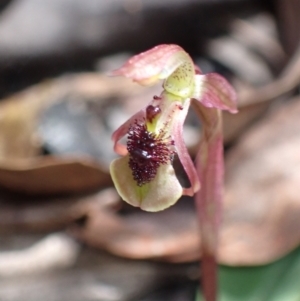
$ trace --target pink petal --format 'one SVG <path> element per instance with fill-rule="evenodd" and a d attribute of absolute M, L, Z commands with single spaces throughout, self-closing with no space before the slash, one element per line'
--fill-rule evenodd
<path fill-rule="evenodd" d="M 201 102 L 205 106 L 211 108 L 217 108 L 223 110 L 227 110 L 232 113 L 237 113 L 237 95 L 232 87 L 225 78 L 220 75 L 216 73 L 210 73 L 205 75 L 201 74 L 197 74 L 195 77 L 195 91 L 193 97 Z"/>
<path fill-rule="evenodd" d="M 189 179 L 191 186 L 190 188 L 185 188 L 183 193 L 186 195 L 193 196 L 200 188 L 200 184 L 194 164 L 190 156 L 185 144 L 183 137 L 183 126 L 190 103 L 190 101 L 186 100 L 183 107 L 182 105 L 182 110 L 178 112 L 178 115 L 173 117 L 175 119 L 172 132 L 178 156 L 183 167 Z"/>
<path fill-rule="evenodd" d="M 145 116 L 145 110 L 141 110 L 135 114 L 131 117 L 116 130 L 112 135 L 112 139 L 114 142 L 114 151 L 118 154 L 123 156 L 127 154 L 128 153 L 127 149 L 125 145 L 119 143 L 118 141 L 127 134 L 130 126 L 132 124 L 136 121 L 134 120 L 142 120 Z"/>
<path fill-rule="evenodd" d="M 153 84 L 160 79 L 164 79 L 174 72 L 182 62 L 181 60 L 178 60 L 175 54 L 178 52 L 185 52 L 180 46 L 171 44 L 163 44 L 155 47 L 149 50 L 134 56 L 130 59 L 120 68 L 112 72 L 112 75 L 119 76 L 124 76 L 132 79 L 137 82 L 141 84 L 148 85 Z"/>
<path fill-rule="evenodd" d="M 203 223 L 208 222 L 212 222 L 218 225 L 220 218 L 220 210 L 222 201 L 224 168 L 223 155 L 222 114 L 221 116 L 221 110 L 206 108 L 199 102 L 195 100 L 192 103 L 193 107 L 200 118 L 202 122 L 202 134 L 196 161 L 196 166 L 199 178 L 201 182 L 201 189 L 197 194 L 197 201 L 199 205 L 199 214 L 204 215 L 202 218 Z"/>

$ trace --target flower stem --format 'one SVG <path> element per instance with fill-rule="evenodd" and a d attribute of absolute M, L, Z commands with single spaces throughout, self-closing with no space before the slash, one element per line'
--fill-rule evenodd
<path fill-rule="evenodd" d="M 218 284 L 217 273 L 217 255 L 218 235 L 222 209 L 223 179 L 224 169 L 223 152 L 222 129 L 222 123 L 221 112 L 217 109 L 208 109 L 200 106 L 196 106 L 196 111 L 201 117 L 203 128 L 199 150 L 196 160 L 196 165 L 199 178 L 202 186 L 200 190 L 196 195 L 196 206 L 201 232 L 201 245 L 202 261 L 201 265 L 202 273 L 202 289 L 204 297 L 206 301 L 217 301 L 217 288 Z"/>
<path fill-rule="evenodd" d="M 202 288 L 203 294 L 204 297 L 206 301 L 216 301 L 217 299 L 218 284 L 217 273 L 217 268 L 216 257 L 211 255 L 212 254 L 202 254 L 202 264 L 201 262 L 202 279 L 200 284 Z"/>

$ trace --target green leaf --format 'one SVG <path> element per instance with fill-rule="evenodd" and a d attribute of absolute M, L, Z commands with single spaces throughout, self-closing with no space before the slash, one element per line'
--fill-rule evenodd
<path fill-rule="evenodd" d="M 220 288 L 218 301 L 300 301 L 300 247 L 285 257 L 269 265 L 253 267 L 236 267 L 220 266 L 219 273 Z M 196 299 L 198 301 L 205 301 L 199 293 Z"/>

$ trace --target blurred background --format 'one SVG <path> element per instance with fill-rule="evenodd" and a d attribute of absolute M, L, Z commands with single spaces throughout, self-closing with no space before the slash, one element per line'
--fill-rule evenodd
<path fill-rule="evenodd" d="M 0 6 L 0 301 L 185 301 L 196 300 L 199 277 L 200 241 L 193 199 L 185 197 L 168 210 L 153 214 L 143 212 L 122 202 L 113 187 L 108 168 L 114 156 L 110 135 L 121 123 L 151 100 L 152 96 L 160 93 L 160 85 L 149 88 L 141 87 L 126 79 L 108 77 L 109 71 L 120 67 L 130 56 L 162 43 L 178 43 L 191 55 L 203 72 L 218 72 L 227 78 L 237 90 L 239 111 L 236 115 L 224 114 L 224 136 L 226 169 L 223 218 L 218 256 L 220 265 L 220 300 L 293 301 L 300 300 L 299 278 L 300 274 L 300 191 L 300 101 L 299 94 L 300 72 L 300 0 L 16 0 L 1 0 Z M 200 130 L 195 116 L 190 112 L 185 127 L 185 139 L 192 157 L 196 154 Z"/>

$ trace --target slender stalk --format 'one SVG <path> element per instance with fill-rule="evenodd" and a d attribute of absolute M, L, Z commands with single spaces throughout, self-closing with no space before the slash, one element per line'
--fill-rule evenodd
<path fill-rule="evenodd" d="M 204 297 L 206 301 L 216 301 L 217 299 L 218 286 L 217 271 L 217 265 L 215 256 L 211 256 L 210 254 L 203 254 L 202 257 L 201 269 L 202 273 L 202 279 L 200 284 L 202 288 L 203 294 Z"/>
<path fill-rule="evenodd" d="M 203 128 L 202 137 L 196 161 L 197 172 L 201 182 L 201 189 L 196 195 L 196 206 L 201 232 L 201 248 L 202 258 L 201 269 L 202 281 L 201 285 L 204 297 L 206 301 L 217 301 L 218 282 L 217 269 L 217 255 L 218 235 L 222 209 L 223 175 L 224 168 L 223 153 L 222 130 L 222 123 L 220 110 L 214 109 L 209 109 L 197 106 L 196 110 L 200 116 L 203 122 Z"/>

